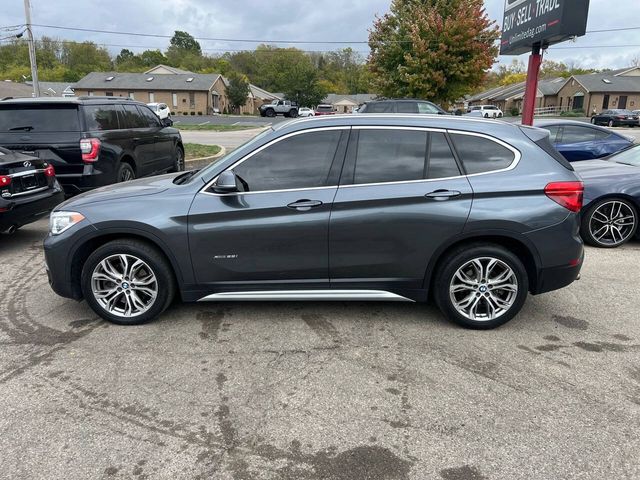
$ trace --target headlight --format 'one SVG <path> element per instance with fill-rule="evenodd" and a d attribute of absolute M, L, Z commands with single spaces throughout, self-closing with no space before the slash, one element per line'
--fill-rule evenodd
<path fill-rule="evenodd" d="M 50 223 L 49 230 L 52 235 L 58 235 L 65 231 L 74 225 L 85 219 L 83 215 L 77 212 L 61 211 L 55 211 L 50 216 Z"/>

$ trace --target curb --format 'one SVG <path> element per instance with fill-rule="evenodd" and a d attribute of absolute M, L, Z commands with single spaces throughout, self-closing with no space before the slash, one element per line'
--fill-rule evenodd
<path fill-rule="evenodd" d="M 185 160 L 185 166 L 190 164 L 191 163 L 209 162 L 217 159 L 225 155 L 226 153 L 226 149 L 224 146 L 220 146 L 221 149 L 216 155 L 191 159 Z"/>

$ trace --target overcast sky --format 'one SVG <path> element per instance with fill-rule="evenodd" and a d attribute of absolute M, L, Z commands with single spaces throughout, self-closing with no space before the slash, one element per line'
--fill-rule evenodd
<path fill-rule="evenodd" d="M 206 37 L 273 41 L 282 40 L 321 41 L 365 41 L 376 14 L 383 15 L 388 9 L 391 0 L 53 0 L 32 0 L 32 23 L 132 32 L 159 34 L 172 34 L 174 30 L 185 30 L 197 37 Z M 606 33 L 591 33 L 573 43 L 569 42 L 550 49 L 546 58 L 571 62 L 581 67 L 616 68 L 627 66 L 633 57 L 640 57 L 640 29 L 622 32 Z M 640 27 L 640 0 L 591 0 L 588 29 Z M 136 52 L 149 48 L 166 49 L 167 39 L 121 35 L 109 35 L 34 27 L 36 37 L 44 35 L 79 41 L 90 40 L 106 45 L 115 54 L 124 46 Z M 10 25 L 24 23 L 23 0 L 0 0 L 2 11 L 0 15 L 0 28 Z M 205 53 L 215 54 L 225 50 L 252 49 L 257 43 L 241 42 L 200 41 Z M 300 48 L 307 50 L 328 50 L 350 46 L 356 50 L 366 52 L 366 44 L 295 44 Z M 485 0 L 488 14 L 501 26 L 504 0 Z M 638 47 L 604 48 L 616 45 L 639 45 Z M 512 57 L 501 57 L 500 62 L 510 62 Z M 558 48 L 563 47 L 591 47 L 598 48 Z M 517 58 L 525 61 L 528 56 L 524 55 Z M 0 32 L 0 37 L 4 37 L 7 32 Z"/>

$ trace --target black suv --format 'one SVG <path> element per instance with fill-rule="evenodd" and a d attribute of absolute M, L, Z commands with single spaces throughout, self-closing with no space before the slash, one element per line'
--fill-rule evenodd
<path fill-rule="evenodd" d="M 57 177 L 67 194 L 76 194 L 96 187 L 161 173 L 184 170 L 184 150 L 179 130 L 170 127 L 168 121 L 163 123 L 151 109 L 144 104 L 120 97 L 79 97 L 67 98 L 10 99 L 0 102 L 0 146 L 33 155 L 54 165 Z"/>
<path fill-rule="evenodd" d="M 383 99 L 369 102 L 359 108 L 358 113 L 387 113 L 410 114 L 426 114 L 449 115 L 446 111 L 434 103 L 422 100 L 410 99 Z"/>
<path fill-rule="evenodd" d="M 91 192 L 68 201 L 51 213 L 51 231 L 44 245 L 51 285 L 62 296 L 85 300 L 103 318 L 123 325 L 145 322 L 161 314 L 176 294 L 185 301 L 274 300 L 347 300 L 426 301 L 432 296 L 446 316 L 468 327 L 491 328 L 506 322 L 520 310 L 529 292 L 538 294 L 565 287 L 579 276 L 584 248 L 578 234 L 583 186 L 570 164 L 551 147 L 547 131 L 502 123 L 432 115 L 338 115 L 286 122 L 266 131 L 203 170 L 139 180 L 110 189 Z"/>

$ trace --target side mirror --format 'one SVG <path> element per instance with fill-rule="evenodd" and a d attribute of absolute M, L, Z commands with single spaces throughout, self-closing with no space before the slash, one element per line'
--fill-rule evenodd
<path fill-rule="evenodd" d="M 237 180 L 236 176 L 234 172 L 230 170 L 226 170 L 219 175 L 213 187 L 214 192 L 219 193 L 233 193 L 239 191 L 237 184 Z"/>
<path fill-rule="evenodd" d="M 168 127 L 173 126 L 173 121 L 172 119 L 167 117 L 168 118 L 162 119 L 162 124 L 164 127 Z"/>

